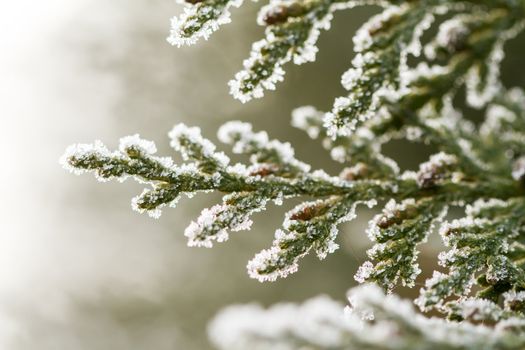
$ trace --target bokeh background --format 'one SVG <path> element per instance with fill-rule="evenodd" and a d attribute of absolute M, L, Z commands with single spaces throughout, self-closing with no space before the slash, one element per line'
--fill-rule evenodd
<path fill-rule="evenodd" d="M 242 9 L 234 10 L 233 23 L 222 28 L 211 40 L 177 50 L 166 43 L 170 18 L 182 9 L 171 0 L 41 0 L 0 1 L 0 156 L 0 348 L 8 350 L 128 350 L 209 349 L 205 324 L 225 305 L 255 301 L 267 305 L 281 301 L 300 301 L 322 293 L 343 301 L 358 266 L 363 262 L 368 245 L 363 231 L 373 211 L 361 209 L 359 219 L 344 227 L 339 238 L 342 248 L 321 263 L 313 255 L 302 262 L 299 273 L 274 283 L 262 284 L 247 277 L 244 265 L 254 254 L 271 243 L 274 231 L 281 224 L 284 212 L 300 202 L 295 199 L 256 216 L 253 231 L 234 233 L 228 242 L 209 249 L 187 248 L 183 230 L 202 208 L 217 203 L 219 195 L 200 195 L 192 200 L 182 199 L 177 209 L 166 210 L 158 221 L 130 210 L 130 199 L 142 190 L 136 182 L 98 184 L 91 176 L 76 177 L 62 170 L 57 160 L 69 144 L 99 139 L 115 148 L 119 137 L 135 133 L 157 142 L 159 153 L 180 159 L 168 146 L 167 132 L 178 122 L 201 126 L 204 134 L 216 142 L 215 133 L 221 122 L 238 119 L 252 122 L 256 129 L 265 129 L 276 138 L 292 142 L 300 159 L 336 174 L 340 169 L 320 146 L 289 125 L 291 109 L 308 103 L 327 110 L 335 97 L 344 93 L 338 81 L 352 59 L 352 34 L 376 8 L 358 9 L 336 15 L 332 31 L 322 33 L 317 63 L 287 67 L 286 81 L 263 99 L 243 105 L 229 97 L 226 82 L 239 70 L 252 42 L 262 37 L 262 29 L 254 23 L 258 5 L 248 1 Z M 503 74 L 508 84 L 524 86 L 523 49 L 525 41 L 522 35 L 511 43 Z M 424 146 L 398 142 L 389 145 L 387 153 L 394 155 L 404 169 L 413 169 L 433 151 Z M 439 244 L 435 238 L 424 247 L 423 263 L 430 266 Z"/>

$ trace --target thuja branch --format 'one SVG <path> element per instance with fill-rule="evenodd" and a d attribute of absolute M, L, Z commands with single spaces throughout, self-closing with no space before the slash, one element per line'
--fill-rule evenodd
<path fill-rule="evenodd" d="M 311 171 L 308 165 L 295 159 L 290 145 L 268 139 L 265 132 L 253 133 L 250 124 L 238 123 L 227 123 L 219 132 L 220 138 L 227 143 L 233 143 L 235 152 L 250 154 L 251 164 L 230 164 L 227 156 L 216 151 L 215 147 L 209 140 L 202 138 L 198 129 L 179 125 L 170 133 L 172 146 L 182 154 L 187 163 L 176 166 L 171 159 L 156 156 L 154 143 L 132 136 L 121 139 L 119 151 L 111 152 L 99 142 L 89 145 L 75 145 L 69 148 L 62 160 L 65 167 L 76 173 L 93 172 L 99 180 L 117 179 L 122 180 L 131 176 L 152 186 L 132 201 L 134 209 L 158 218 L 161 208 L 168 205 L 173 206 L 182 194 L 215 191 L 227 194 L 223 204 L 204 211 L 201 217 L 186 230 L 190 245 L 210 246 L 213 240 L 224 241 L 228 236 L 228 231 L 249 228 L 251 213 L 264 209 L 268 200 L 279 202 L 286 198 L 305 196 L 316 198 L 327 198 L 328 202 L 305 203 L 287 215 L 288 220 L 306 223 L 302 229 L 316 230 L 318 234 L 294 245 L 293 253 L 283 255 L 288 257 L 271 268 L 266 267 L 260 279 L 272 279 L 277 275 L 283 276 L 296 267 L 297 259 L 305 254 L 315 245 L 327 240 L 334 242 L 337 225 L 351 217 L 357 203 L 367 203 L 372 206 L 377 201 L 393 198 L 400 200 L 430 198 L 439 203 L 451 203 L 459 201 L 473 201 L 478 198 L 495 198 L 506 199 L 523 195 L 525 190 L 521 184 L 511 179 L 493 177 L 489 181 L 463 180 L 460 175 L 448 176 L 449 169 L 440 169 L 440 160 L 436 158 L 427 166 L 422 166 L 417 174 L 405 174 L 387 179 L 364 179 L 352 181 L 328 175 L 322 171 Z M 323 226 L 335 227 L 331 237 L 326 236 Z M 277 246 L 289 246 L 280 239 Z M 286 223 L 285 228 L 289 230 L 292 225 Z"/>
<path fill-rule="evenodd" d="M 507 309 L 500 308 L 496 305 L 485 304 L 483 310 L 496 314 L 510 316 L 503 319 L 493 328 L 487 324 L 474 324 L 467 322 L 450 322 L 436 318 L 427 318 L 416 312 L 410 302 L 395 295 L 385 295 L 376 285 L 365 285 L 351 289 L 348 293 L 348 305 L 342 314 L 343 304 L 320 295 L 301 304 L 282 303 L 266 309 L 258 305 L 236 305 L 228 307 L 219 313 L 209 326 L 210 339 L 219 349 L 230 350 L 243 350 L 248 348 L 267 349 L 293 349 L 376 350 L 390 349 L 395 350 L 472 350 L 521 349 L 525 344 L 524 328 L 525 320 Z M 472 300 L 468 300 L 468 304 L 473 305 Z M 277 319 L 279 326 L 275 326 Z"/>
<path fill-rule="evenodd" d="M 266 132 L 254 132 L 250 124 L 230 121 L 218 131 L 219 140 L 232 146 L 234 153 L 245 154 L 250 162 L 231 164 L 229 158 L 200 134 L 200 129 L 177 125 L 170 133 L 172 147 L 183 155 L 184 163 L 176 165 L 170 157 L 157 157 L 154 143 L 133 136 L 122 138 L 118 151 L 110 151 L 100 142 L 71 146 L 61 160 L 64 167 L 76 173 L 92 172 L 100 180 L 133 178 L 149 187 L 131 201 L 134 209 L 158 218 L 164 206 L 174 206 L 183 194 L 190 196 L 197 192 L 218 192 L 224 194 L 222 202 L 207 209 L 184 230 L 190 246 L 208 246 L 227 240 L 231 231 L 250 229 L 252 215 L 265 209 L 270 202 L 277 204 L 294 197 L 304 201 L 288 212 L 280 229 L 276 230 L 271 248 L 261 251 L 248 264 L 248 275 L 261 281 L 273 281 L 297 271 L 299 260 L 313 251 L 321 260 L 337 249 L 338 226 L 354 218 L 357 205 L 386 204 L 369 223 L 367 233 L 374 245 L 367 253 L 369 258 L 354 275 L 358 282 L 374 282 L 390 292 L 399 284 L 414 287 L 421 270 L 418 264 L 419 246 L 438 228 L 447 249 L 438 256 L 441 267 L 425 284 L 416 303 L 423 312 L 435 310 L 460 323 L 447 323 L 418 316 L 394 297 L 386 296 L 372 286 L 350 292 L 350 324 L 329 313 L 308 315 L 316 325 L 322 323 L 335 338 L 307 337 L 297 322 L 281 323 L 277 335 L 265 333 L 256 327 L 247 334 L 239 332 L 233 342 L 215 342 L 227 349 L 270 348 L 278 344 L 295 350 L 300 344 L 314 348 L 382 349 L 383 338 L 371 339 L 362 329 L 397 339 L 391 349 L 506 349 L 518 349 L 524 346 L 525 302 L 525 94 L 520 88 L 506 89 L 498 78 L 506 41 L 515 37 L 525 27 L 525 2 L 521 0 L 351 0 L 273 0 L 259 12 L 258 23 L 265 27 L 265 38 L 253 44 L 250 56 L 230 84 L 231 93 L 242 102 L 261 97 L 284 78 L 284 66 L 290 62 L 300 64 L 315 60 L 317 40 L 322 29 L 328 30 L 335 11 L 362 5 L 379 5 L 380 13 L 367 20 L 354 37 L 355 57 L 341 81 L 347 93 L 336 99 L 330 111 L 324 113 L 308 105 L 294 110 L 291 123 L 322 143 L 334 160 L 345 165 L 339 176 L 329 175 L 297 159 L 290 144 L 268 139 Z M 230 9 L 241 5 L 241 0 L 193 0 L 185 2 L 185 13 L 173 20 L 170 42 L 178 47 L 205 38 L 230 20 Z M 394 160 L 381 153 L 384 145 L 395 138 L 432 145 L 437 151 L 415 171 L 402 171 Z M 455 102 L 464 88 L 467 104 L 485 114 L 480 126 L 463 117 Z M 447 210 L 450 205 L 466 208 L 464 218 L 447 221 Z M 409 55 L 417 58 L 418 66 L 409 66 Z M 359 299 L 366 307 L 355 306 L 353 299 Z M 453 341 L 443 339 L 452 333 Z"/>

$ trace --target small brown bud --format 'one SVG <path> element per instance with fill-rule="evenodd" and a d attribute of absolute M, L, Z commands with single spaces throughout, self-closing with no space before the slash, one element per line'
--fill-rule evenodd
<path fill-rule="evenodd" d="M 350 181 L 358 180 L 366 178 L 369 173 L 369 169 L 367 165 L 364 163 L 360 162 L 355 165 L 351 167 L 346 168 L 340 173 L 339 177 L 345 180 Z"/>
<path fill-rule="evenodd" d="M 293 3 L 287 6 L 279 6 L 270 10 L 265 14 L 264 18 L 264 22 L 268 25 L 273 25 L 286 22 L 289 17 L 296 17 L 302 13 L 302 6 L 297 3 Z"/>
<path fill-rule="evenodd" d="M 279 169 L 277 165 L 273 164 L 263 164 L 258 167 L 250 172 L 249 175 L 252 176 L 259 176 L 263 177 L 276 173 Z"/>
<path fill-rule="evenodd" d="M 306 221 L 310 220 L 315 217 L 320 215 L 323 210 L 326 207 L 322 205 L 311 205 L 305 207 L 298 211 L 293 213 L 290 217 L 291 220 L 295 220 Z"/>

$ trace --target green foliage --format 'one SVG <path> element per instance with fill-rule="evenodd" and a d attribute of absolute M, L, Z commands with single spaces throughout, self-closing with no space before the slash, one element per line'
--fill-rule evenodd
<path fill-rule="evenodd" d="M 368 304 L 384 322 L 397 324 L 403 336 L 391 349 L 430 348 L 437 345 L 452 349 L 479 348 L 475 335 L 493 336 L 495 342 L 485 342 L 486 348 L 523 348 L 525 341 L 520 334 L 524 324 L 525 292 L 525 94 L 518 88 L 506 89 L 498 78 L 505 42 L 518 34 L 524 26 L 525 2 L 520 0 L 417 0 L 407 1 L 275 0 L 261 9 L 258 23 L 266 27 L 264 39 L 255 43 L 242 71 L 229 83 L 233 96 L 243 102 L 262 97 L 265 89 L 274 89 L 283 78 L 285 63 L 301 64 L 315 59 L 316 43 L 321 29 L 328 29 L 334 12 L 360 5 L 382 6 L 382 11 L 363 25 L 354 38 L 355 56 L 350 69 L 341 78 L 348 95 L 336 98 L 331 112 L 324 113 L 308 105 L 294 110 L 291 123 L 320 141 L 334 159 L 345 166 L 338 177 L 311 170 L 309 165 L 295 158 L 291 145 L 270 139 L 265 132 L 254 132 L 248 123 L 228 122 L 218 132 L 219 141 L 231 145 L 234 153 L 247 155 L 249 163 L 230 164 L 230 160 L 195 128 L 177 125 L 170 134 L 172 147 L 182 154 L 185 164 L 177 165 L 169 158 L 156 157 L 154 144 L 134 136 L 123 138 L 118 151 L 111 152 L 100 143 L 71 146 L 61 160 L 66 168 L 76 173 L 93 172 L 100 180 L 134 178 L 150 187 L 132 201 L 134 209 L 158 217 L 163 206 L 173 206 L 182 194 L 217 191 L 224 194 L 223 202 L 205 210 L 185 231 L 190 246 L 208 246 L 227 240 L 231 231 L 250 229 L 252 214 L 264 210 L 268 204 L 299 197 L 304 201 L 286 214 L 282 228 L 276 231 L 273 244 L 248 263 L 248 275 L 261 281 L 272 281 L 297 271 L 299 260 L 313 250 L 321 260 L 337 249 L 338 226 L 354 218 L 356 205 L 386 204 L 383 209 L 369 224 L 368 235 L 375 244 L 368 252 L 369 258 L 355 275 L 359 282 L 375 282 L 390 292 L 399 284 L 413 288 L 421 271 L 418 264 L 419 247 L 438 226 L 447 250 L 439 255 L 439 262 L 446 272 L 435 271 L 415 301 L 422 311 L 439 311 L 453 320 L 465 320 L 473 324 L 444 326 L 422 317 L 422 325 L 414 325 L 407 315 L 393 310 L 389 297 L 379 296 Z M 219 25 L 229 22 L 229 9 L 242 1 L 206 0 L 186 4 L 185 13 L 174 20 L 170 42 L 178 46 L 193 43 L 200 37 L 207 38 Z M 416 171 L 401 171 L 395 161 L 382 154 L 382 146 L 395 138 L 431 145 L 438 151 Z M 458 93 L 464 89 L 468 106 L 485 110 L 485 117 L 479 125 L 465 119 L 457 108 Z M 458 342 L 439 342 L 428 331 L 435 326 L 458 337 Z M 449 221 L 446 216 L 449 206 L 465 207 L 465 218 Z M 366 341 L 344 328 L 366 348 L 382 348 L 378 343 Z M 426 30 L 435 27 L 435 35 L 425 42 L 421 41 Z M 475 325 L 480 321 L 490 321 L 495 327 Z M 338 342 L 344 348 L 354 348 L 354 343 Z M 369 324 L 371 332 L 379 329 Z"/>

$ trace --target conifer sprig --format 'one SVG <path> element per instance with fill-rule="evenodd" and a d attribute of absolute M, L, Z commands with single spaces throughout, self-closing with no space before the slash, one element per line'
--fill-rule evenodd
<path fill-rule="evenodd" d="M 222 350 L 240 350 L 249 348 L 264 349 L 316 349 L 354 350 L 371 349 L 408 350 L 460 350 L 471 349 L 484 350 L 507 349 L 521 349 L 525 344 L 524 328 L 525 324 L 523 317 L 511 317 L 502 320 L 494 327 L 482 324 L 450 322 L 436 318 L 427 318 L 417 313 L 409 302 L 394 295 L 384 295 L 379 287 L 372 285 L 364 285 L 351 289 L 348 293 L 348 304 L 343 315 L 341 303 L 332 300 L 324 295 L 307 301 L 302 304 L 279 304 L 265 310 L 258 305 L 237 305 L 226 308 L 210 323 L 209 332 L 212 343 Z M 506 313 L 495 305 L 486 305 L 480 310 L 481 304 L 477 302 L 469 309 L 479 311 L 478 316 L 489 309 L 491 314 L 495 315 L 494 310 Z"/>
<path fill-rule="evenodd" d="M 228 240 L 230 232 L 250 229 L 253 214 L 264 210 L 272 202 L 278 205 L 294 197 L 302 202 L 286 214 L 282 227 L 276 231 L 272 245 L 255 256 L 247 265 L 249 275 L 261 281 L 273 281 L 297 271 L 300 259 L 313 251 L 321 260 L 338 248 L 339 225 L 354 218 L 357 205 L 383 205 L 383 210 L 370 221 L 367 232 L 374 245 L 354 277 L 360 282 L 373 282 L 391 293 L 399 284 L 413 288 L 421 271 L 418 263 L 419 247 L 438 228 L 447 250 L 439 255 L 440 268 L 424 285 L 416 302 L 422 312 L 437 311 L 460 324 L 417 316 L 411 306 L 368 285 L 350 291 L 352 310 L 346 320 L 335 315 L 333 302 L 324 301 L 293 309 L 292 318 L 274 332 L 263 332 L 273 311 L 255 310 L 252 325 L 233 326 L 232 339 L 220 332 L 223 319 L 212 327 L 212 338 L 220 348 L 296 349 L 303 345 L 311 348 L 358 349 L 519 349 L 525 346 L 525 94 L 520 88 L 506 89 L 498 78 L 506 41 L 520 33 L 525 24 L 525 2 L 521 0 L 351 0 L 273 0 L 259 11 L 258 23 L 266 27 L 265 38 L 255 43 L 242 71 L 229 83 L 232 94 L 242 102 L 257 98 L 283 80 L 285 63 L 300 64 L 315 60 L 317 40 L 322 29 L 328 30 L 335 11 L 361 5 L 378 5 L 380 11 L 360 28 L 354 39 L 355 56 L 350 69 L 341 77 L 347 95 L 337 98 L 330 112 L 322 112 L 311 106 L 300 107 L 292 113 L 292 125 L 305 131 L 312 138 L 317 139 L 344 168 L 336 177 L 296 159 L 292 145 L 271 139 L 265 131 L 257 132 L 247 123 L 229 122 L 218 130 L 218 140 L 232 146 L 233 153 L 246 155 L 248 162 L 235 164 L 209 140 L 202 137 L 198 128 L 178 125 L 170 132 L 171 146 L 183 156 L 184 164 L 175 164 L 170 157 L 157 157 L 155 145 L 135 135 L 123 138 L 117 151 L 110 151 L 100 142 L 71 146 L 61 160 L 64 167 L 76 173 L 92 172 L 100 180 L 134 178 L 148 187 L 131 201 L 133 209 L 157 218 L 165 206 L 175 206 L 181 195 L 216 191 L 224 195 L 221 203 L 208 208 L 185 230 L 189 246 L 208 246 Z M 173 21 L 170 43 L 179 46 L 206 38 L 222 24 L 229 22 L 230 8 L 241 5 L 241 0 L 186 1 L 184 14 Z M 437 151 L 415 171 L 403 171 L 392 158 L 383 155 L 383 146 L 395 138 L 430 145 Z M 474 123 L 463 117 L 457 101 L 463 89 L 469 106 L 479 110 L 481 123 Z M 465 208 L 464 218 L 451 220 L 446 215 L 450 206 Z M 318 333 L 311 337 L 301 319 L 308 319 Z M 245 311 L 229 313 L 228 318 L 243 317 Z M 427 29 L 430 38 L 423 40 Z"/>
<path fill-rule="evenodd" d="M 384 179 L 376 179 L 373 172 L 352 176 L 345 172 L 339 177 L 330 176 L 321 170 L 311 171 L 310 166 L 296 159 L 293 150 L 289 144 L 269 139 L 265 132 L 253 132 L 250 124 L 230 121 L 217 132 L 220 140 L 233 146 L 233 152 L 249 155 L 250 164 L 230 164 L 229 158 L 201 135 L 198 128 L 178 125 L 170 132 L 171 144 L 187 162 L 176 166 L 171 159 L 155 156 L 156 148 L 152 142 L 143 140 L 136 135 L 121 139 L 119 150 L 112 153 L 98 141 L 91 145 L 75 145 L 70 147 L 62 159 L 64 166 L 76 173 L 92 171 L 99 180 L 117 179 L 123 180 L 130 176 L 152 186 L 131 201 L 134 209 L 158 218 L 164 206 L 174 206 L 182 193 L 190 196 L 197 192 L 219 191 L 226 194 L 222 203 L 204 210 L 199 218 L 186 229 L 185 234 L 189 239 L 189 245 L 211 247 L 214 241 L 222 242 L 228 239 L 229 232 L 251 228 L 251 214 L 264 210 L 269 202 L 281 203 L 283 199 L 308 196 L 320 199 L 301 204 L 287 214 L 282 230 L 278 230 L 272 248 L 261 252 L 248 265 L 249 275 L 262 281 L 275 279 L 296 271 L 298 260 L 313 249 L 321 259 L 338 248 L 335 242 L 339 224 L 353 218 L 356 205 L 363 203 L 371 207 L 379 201 L 395 198 L 409 204 L 415 213 L 398 213 L 395 205 L 387 205 L 385 215 L 396 216 L 408 215 L 409 220 L 389 229 L 390 246 L 378 245 L 369 255 L 380 262 L 374 272 L 369 271 L 371 264 L 365 264 L 358 279 L 377 279 L 392 287 L 400 276 L 404 283 L 411 285 L 418 272 L 415 246 L 422 241 L 447 204 L 459 201 L 473 201 L 481 197 L 507 199 L 524 190 L 514 180 L 501 178 L 490 182 L 477 182 L 468 178 L 460 171 L 455 157 L 441 153 L 434 156 L 415 173 L 392 174 Z M 415 209 L 415 199 L 421 208 Z M 390 272 L 382 270 L 390 265 Z"/>

